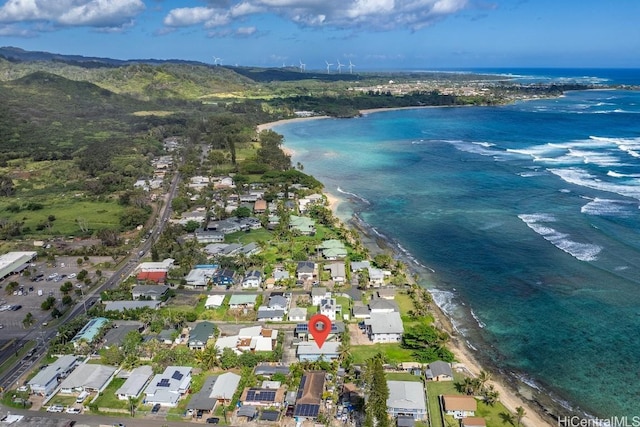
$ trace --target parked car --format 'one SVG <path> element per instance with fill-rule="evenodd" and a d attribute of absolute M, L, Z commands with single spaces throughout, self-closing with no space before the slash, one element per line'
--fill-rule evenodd
<path fill-rule="evenodd" d="M 206 418 L 206 423 L 213 424 L 218 424 L 219 422 L 219 418 L 217 417 Z"/>
<path fill-rule="evenodd" d="M 151 412 L 152 413 L 158 413 L 161 407 L 162 406 L 158 403 L 157 403 L 152 407 Z"/>
<path fill-rule="evenodd" d="M 78 408 L 68 407 L 65 412 L 69 414 L 78 414 L 82 411 L 80 410 L 82 409 Z"/>
<path fill-rule="evenodd" d="M 77 276 L 76 273 L 72 273 L 67 276 L 70 279 L 72 279 L 76 277 Z"/>
<path fill-rule="evenodd" d="M 22 305 L 12 305 L 10 310 L 12 311 L 16 311 L 22 308 Z"/>
<path fill-rule="evenodd" d="M 52 405 L 47 408 L 47 412 L 54 412 L 59 413 L 63 412 L 64 408 L 63 406 L 59 405 Z"/>

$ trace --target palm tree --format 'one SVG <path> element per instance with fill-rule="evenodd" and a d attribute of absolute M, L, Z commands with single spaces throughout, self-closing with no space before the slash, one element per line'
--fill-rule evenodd
<path fill-rule="evenodd" d="M 493 385 L 490 385 L 485 389 L 484 394 L 484 399 L 485 403 L 491 406 L 495 405 L 499 398 L 499 392 L 495 389 Z"/>
<path fill-rule="evenodd" d="M 472 395 L 474 392 L 474 381 L 473 379 L 469 377 L 465 377 L 462 382 L 461 385 L 462 392 L 463 392 L 467 395 Z"/>
<path fill-rule="evenodd" d="M 208 370 L 218 365 L 219 357 L 219 352 L 217 347 L 211 345 L 207 346 L 201 351 L 196 352 L 195 357 L 196 361 L 201 365 L 204 370 Z"/>
<path fill-rule="evenodd" d="M 516 417 L 517 426 L 519 427 L 521 424 L 522 419 L 525 417 L 526 413 L 526 412 L 522 406 L 518 406 L 519 407 L 516 407 L 515 419 Z"/>
<path fill-rule="evenodd" d="M 483 370 L 479 374 L 477 378 L 478 385 L 479 389 L 479 391 L 482 391 L 485 387 L 487 383 L 487 382 L 491 380 L 491 373 L 488 372 Z"/>

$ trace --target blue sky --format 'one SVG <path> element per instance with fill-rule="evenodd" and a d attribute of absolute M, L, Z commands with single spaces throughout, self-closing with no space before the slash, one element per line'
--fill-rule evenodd
<path fill-rule="evenodd" d="M 503 67 L 640 67 L 640 0 L 271 0 L 1 0 L 0 5 L 0 45 L 59 53 L 127 59 L 153 58 L 194 60 L 211 63 L 218 57 L 221 64 L 275 67 L 305 63 L 307 69 L 326 69 L 325 62 L 348 64 L 351 60 L 357 69 L 421 69 Z"/>

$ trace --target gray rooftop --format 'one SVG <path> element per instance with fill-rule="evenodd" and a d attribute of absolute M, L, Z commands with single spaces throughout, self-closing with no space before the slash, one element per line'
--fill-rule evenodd
<path fill-rule="evenodd" d="M 82 364 L 75 369 L 59 386 L 64 389 L 81 388 L 86 388 L 99 390 L 103 388 L 109 380 L 116 370 L 116 368 L 112 366 L 93 364 Z"/>
<path fill-rule="evenodd" d="M 387 400 L 387 407 L 413 410 L 426 411 L 425 395 L 423 385 L 421 382 L 406 381 L 386 381 L 389 389 L 389 397 Z"/>
<path fill-rule="evenodd" d="M 370 319 L 367 319 L 366 323 L 370 325 L 372 334 L 400 334 L 404 332 L 402 321 L 399 312 L 391 312 L 389 313 L 371 313 Z"/>

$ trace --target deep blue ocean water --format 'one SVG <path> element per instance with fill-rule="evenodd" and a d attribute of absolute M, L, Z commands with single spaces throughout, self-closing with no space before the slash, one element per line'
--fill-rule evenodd
<path fill-rule="evenodd" d="M 343 199 L 337 214 L 346 219 L 354 214 L 397 244 L 425 271 L 424 282 L 478 355 L 548 393 L 566 405 L 601 417 L 640 415 L 640 213 L 640 92 L 608 90 L 569 92 L 562 98 L 521 102 L 509 106 L 430 108 L 372 113 L 356 119 L 324 119 L 281 125 L 273 129 L 285 136 L 285 147 L 294 150 L 293 160 L 325 184 L 327 191 Z"/>

